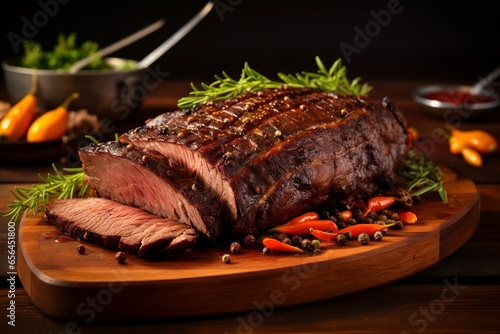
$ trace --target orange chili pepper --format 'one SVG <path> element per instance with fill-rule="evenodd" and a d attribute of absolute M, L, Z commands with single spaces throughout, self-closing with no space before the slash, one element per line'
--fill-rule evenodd
<path fill-rule="evenodd" d="M 411 147 L 414 142 L 418 139 L 419 134 L 416 128 L 412 127 L 408 127 L 407 132 L 407 138 L 408 146 Z"/>
<path fill-rule="evenodd" d="M 320 231 L 322 230 L 318 230 L 311 228 L 310 230 L 310 234 L 319 239 L 324 241 L 331 242 L 336 241 L 338 234 L 339 233 Z"/>
<path fill-rule="evenodd" d="M 337 231 L 338 229 L 337 225 L 333 221 L 329 220 L 320 220 L 316 219 L 314 220 L 308 220 L 298 223 L 281 225 L 270 229 L 267 233 L 282 233 L 292 235 L 305 235 L 309 234 L 310 228 L 326 231 L 327 230 Z"/>
<path fill-rule="evenodd" d="M 366 233 L 371 236 L 372 236 L 378 231 L 383 231 L 389 229 L 387 228 L 393 225 L 391 224 L 382 225 L 376 224 L 357 224 L 355 225 L 349 226 L 338 231 L 338 234 L 349 232 L 351 233 L 353 238 L 359 237 L 358 236 L 362 233 Z"/>
<path fill-rule="evenodd" d="M 404 223 L 409 224 L 413 224 L 417 222 L 417 217 L 413 212 L 407 211 L 403 211 L 405 212 L 398 212 L 399 220 Z"/>
<path fill-rule="evenodd" d="M 35 115 L 37 106 L 37 99 L 36 95 L 37 87 L 37 73 L 35 70 L 33 77 L 32 86 L 27 95 L 14 105 L 10 109 L 0 122 L 0 137 L 4 137 L 9 140 L 16 141 L 22 139 L 25 135 Z"/>
<path fill-rule="evenodd" d="M 304 250 L 298 247 L 287 244 L 284 243 L 276 239 L 267 237 L 262 240 L 264 246 L 265 246 L 271 250 L 285 252 L 305 253 L 304 252 Z"/>
<path fill-rule="evenodd" d="M 307 212 L 297 217 L 292 219 L 285 224 L 286 225 L 292 225 L 298 223 L 299 223 L 310 220 L 317 220 L 319 217 L 318 213 L 314 212 Z"/>
<path fill-rule="evenodd" d="M 492 152 L 496 149 L 497 145 L 497 141 L 492 135 L 485 131 L 481 130 L 461 131 L 462 130 L 453 129 L 451 132 L 451 137 L 459 138 L 462 143 L 467 147 L 471 148 L 477 151 L 482 154 L 487 154 Z"/>
<path fill-rule="evenodd" d="M 465 147 L 461 152 L 462 155 L 466 162 L 471 165 L 474 166 L 478 167 L 482 166 L 482 157 L 479 152 L 471 148 L 467 147 Z"/>
<path fill-rule="evenodd" d="M 456 137 L 450 137 L 449 140 L 449 148 L 451 153 L 454 154 L 459 154 L 464 148 L 464 144 L 461 139 L 460 139 Z"/>
<path fill-rule="evenodd" d="M 351 211 L 350 210 L 346 210 L 341 212 L 340 211 L 340 215 L 344 218 L 343 219 L 344 222 L 348 222 L 352 217 L 353 216 Z"/>
<path fill-rule="evenodd" d="M 364 216 L 371 212 L 378 212 L 387 208 L 397 202 L 397 198 L 396 197 L 388 196 L 381 196 L 377 197 L 374 197 L 368 200 L 367 205 L 367 207 L 363 215 Z"/>
<path fill-rule="evenodd" d="M 68 128 L 68 119 L 69 115 L 67 110 L 68 106 L 74 99 L 79 97 L 79 93 L 73 93 L 65 99 L 65 100 L 58 108 L 46 112 L 32 123 L 27 132 L 27 142 L 40 142 L 60 139 L 66 132 Z"/>

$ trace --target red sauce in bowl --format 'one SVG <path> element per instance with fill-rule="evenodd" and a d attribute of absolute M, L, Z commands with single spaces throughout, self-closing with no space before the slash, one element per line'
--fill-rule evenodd
<path fill-rule="evenodd" d="M 493 97 L 487 95 L 481 94 L 473 94 L 467 91 L 439 91 L 425 94 L 423 97 L 427 99 L 435 100 L 443 102 L 452 103 L 458 105 L 468 105 L 480 103 L 487 103 L 496 101 Z"/>

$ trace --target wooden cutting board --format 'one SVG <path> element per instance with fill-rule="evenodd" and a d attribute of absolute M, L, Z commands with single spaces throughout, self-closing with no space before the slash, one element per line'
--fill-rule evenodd
<path fill-rule="evenodd" d="M 115 252 L 85 242 L 86 253 L 80 256 L 75 248 L 81 243 L 62 234 L 41 216 L 23 218 L 19 231 L 18 273 L 25 289 L 35 305 L 48 316 L 65 319 L 78 320 L 89 323 L 95 320 L 140 319 L 208 315 L 237 312 L 254 320 L 271 315 L 277 308 L 330 298 L 387 284 L 419 272 L 434 265 L 460 248 L 474 233 L 479 223 L 480 199 L 474 182 L 458 177 L 450 171 L 445 170 L 445 184 L 449 197 L 449 203 L 442 203 L 438 197 L 427 197 L 413 209 L 419 219 L 417 224 L 405 226 L 403 230 L 391 230 L 381 242 L 372 241 L 367 245 L 361 245 L 355 240 L 342 246 L 324 243 L 322 254 L 288 254 L 262 255 L 260 247 L 244 248 L 241 254 L 233 255 L 231 264 L 222 263 L 221 256 L 229 250 L 225 248 L 195 249 L 189 254 L 161 261 L 151 261 L 129 255 L 125 264 L 119 265 L 115 259 Z"/>

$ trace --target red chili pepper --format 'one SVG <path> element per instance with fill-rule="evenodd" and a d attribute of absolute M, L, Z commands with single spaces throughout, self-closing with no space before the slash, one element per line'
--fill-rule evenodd
<path fill-rule="evenodd" d="M 413 212 L 407 211 L 403 211 L 405 212 L 398 212 L 399 220 L 404 223 L 409 224 L 413 224 L 417 222 L 417 217 Z"/>
<path fill-rule="evenodd" d="M 324 241 L 331 242 L 336 241 L 336 239 L 338 235 L 338 233 L 332 232 L 327 232 L 318 230 L 311 228 L 310 230 L 310 234 L 319 239 Z"/>
<path fill-rule="evenodd" d="M 365 210 L 366 208 L 366 206 L 362 199 L 358 199 L 354 201 L 349 207 L 352 211 L 352 209 L 357 207 L 362 209 Z"/>
<path fill-rule="evenodd" d="M 319 217 L 318 213 L 314 212 L 307 212 L 297 217 L 292 219 L 285 224 L 283 225 L 292 225 L 298 223 L 299 223 L 310 220 L 317 220 Z"/>
<path fill-rule="evenodd" d="M 304 253 L 304 250 L 295 246 L 290 245 L 282 242 L 276 239 L 267 237 L 262 240 L 264 247 L 265 246 L 271 250 L 285 252 L 287 252 Z"/>
<path fill-rule="evenodd" d="M 349 226 L 338 231 L 338 234 L 349 232 L 351 233 L 353 238 L 354 238 L 358 237 L 362 232 L 366 233 L 371 236 L 372 236 L 378 231 L 383 231 L 387 229 L 389 229 L 387 228 L 393 225 L 391 224 L 382 225 L 378 224 L 358 224 L 350 226 Z"/>
<path fill-rule="evenodd" d="M 388 196 L 381 196 L 377 197 L 374 197 L 368 200 L 367 203 L 367 207 L 363 215 L 364 216 L 371 212 L 378 212 L 387 208 L 397 202 L 397 198 L 396 197 Z"/>
<path fill-rule="evenodd" d="M 333 221 L 329 220 L 320 220 L 317 219 L 313 220 L 307 220 L 299 223 L 291 224 L 287 224 L 275 227 L 269 230 L 268 233 L 282 233 L 292 235 L 305 235 L 309 234 L 310 227 L 311 228 L 324 231 L 328 230 L 337 231 L 338 229 L 337 225 Z"/>
<path fill-rule="evenodd" d="M 351 211 L 349 210 L 344 211 L 340 212 L 340 214 L 343 218 L 344 223 L 345 222 L 348 222 L 352 217 L 353 215 Z"/>

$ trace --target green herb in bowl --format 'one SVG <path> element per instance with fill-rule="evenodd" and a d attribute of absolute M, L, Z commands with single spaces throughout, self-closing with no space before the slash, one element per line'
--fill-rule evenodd
<path fill-rule="evenodd" d="M 99 46 L 96 42 L 90 41 L 86 41 L 80 44 L 77 43 L 77 37 L 76 33 L 72 33 L 67 36 L 62 33 L 58 36 L 57 43 L 51 51 L 44 51 L 40 43 L 30 40 L 24 42 L 24 54 L 21 59 L 21 67 L 54 70 L 67 70 L 78 61 L 89 56 L 95 55 L 95 59 L 83 69 L 99 70 L 113 68 L 103 60 L 98 54 Z"/>

